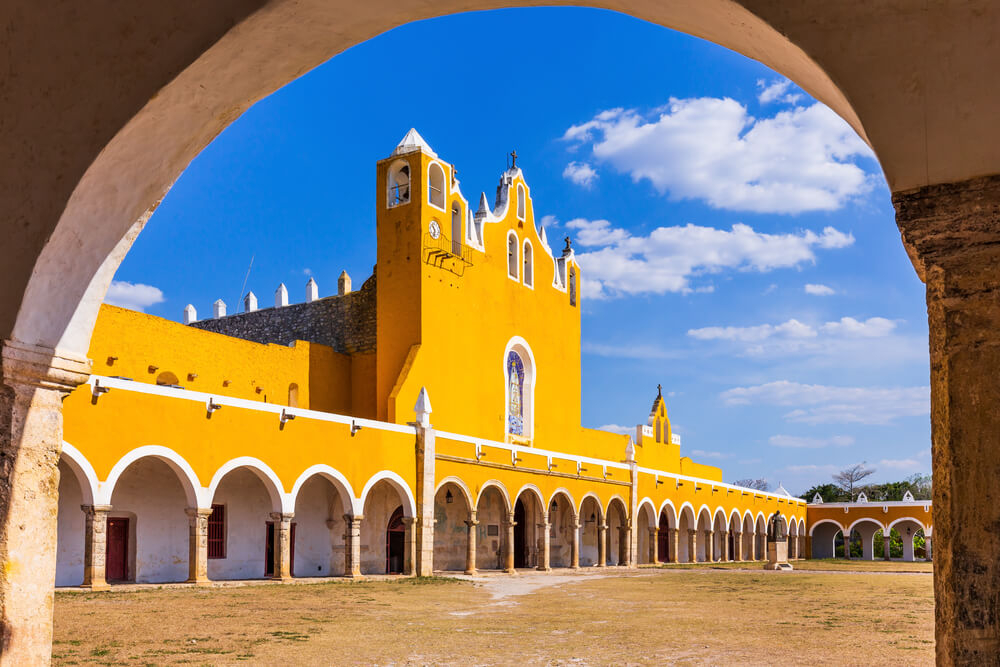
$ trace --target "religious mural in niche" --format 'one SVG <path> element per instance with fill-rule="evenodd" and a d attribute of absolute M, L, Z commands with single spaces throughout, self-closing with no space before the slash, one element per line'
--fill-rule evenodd
<path fill-rule="evenodd" d="M 511 351 L 508 356 L 507 363 L 508 385 L 508 433 L 520 436 L 524 434 L 523 415 L 523 401 L 524 367 L 522 359 L 516 352 Z"/>

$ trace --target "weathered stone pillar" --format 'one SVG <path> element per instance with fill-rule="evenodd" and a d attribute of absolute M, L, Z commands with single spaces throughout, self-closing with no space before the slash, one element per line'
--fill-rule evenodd
<path fill-rule="evenodd" d="M 805 541 L 805 556 L 808 558 L 812 558 L 812 540 L 811 536 L 806 535 L 804 539 Z"/>
<path fill-rule="evenodd" d="M 678 555 L 679 551 L 679 530 L 676 528 L 668 528 L 668 534 L 670 545 L 669 562 L 674 563 L 678 563 L 679 559 Z"/>
<path fill-rule="evenodd" d="M 697 529 L 688 529 L 688 562 L 695 563 L 697 562 L 697 554 L 696 541 Z"/>
<path fill-rule="evenodd" d="M 607 564 L 607 537 L 608 535 L 606 523 L 602 522 L 598 527 L 598 560 L 596 564 L 597 567 L 605 567 Z"/>
<path fill-rule="evenodd" d="M 208 521 L 212 512 L 212 508 L 186 508 L 186 512 L 189 518 L 189 576 L 186 583 L 204 584 L 209 582 L 207 570 L 208 566 Z"/>
<path fill-rule="evenodd" d="M 572 522 L 571 560 L 571 569 L 579 569 L 580 567 L 579 557 L 580 553 L 580 531 L 581 525 L 579 520 L 579 516 L 574 516 Z"/>
<path fill-rule="evenodd" d="M 84 359 L 57 356 L 53 350 L 8 340 L 2 345 L 2 384 L 0 388 L 0 565 L 0 665 L 49 664 L 51 650 L 53 589 L 56 567 L 56 520 L 58 509 L 59 458 L 62 440 L 62 400 L 71 391 L 86 380 L 90 372 L 90 362 Z"/>
<path fill-rule="evenodd" d="M 738 531 L 733 531 L 733 560 L 738 562 L 743 560 L 742 547 L 742 533 Z"/>
<path fill-rule="evenodd" d="M 287 581 L 292 579 L 290 568 L 291 522 L 294 517 L 294 513 L 271 513 L 270 517 L 277 529 L 276 541 L 274 551 L 273 578 Z"/>
<path fill-rule="evenodd" d="M 721 547 L 719 557 L 719 562 L 725 562 L 730 559 L 729 552 L 729 532 L 724 530 L 720 534 L 720 538 Z"/>
<path fill-rule="evenodd" d="M 787 555 L 789 560 L 796 558 L 797 537 L 793 536 L 787 536 Z"/>
<path fill-rule="evenodd" d="M 934 567 L 937 664 L 991 664 L 1000 653 L 1000 614 L 996 613 L 1000 590 L 1000 532 L 1000 504 L 989 501 L 1000 493 L 1000 459 L 997 455 L 997 434 L 1000 430 L 1000 382 L 1000 227 L 1000 174 L 956 183 L 934 185 L 893 194 L 897 223 L 909 256 L 926 288 L 930 357 L 934 535 L 941 538 Z"/>
<path fill-rule="evenodd" d="M 412 517 L 403 517 L 402 521 L 405 527 L 404 553 L 403 574 L 411 576 L 414 575 L 414 556 L 419 552 L 418 545 L 418 531 L 414 529 L 418 521 Z M 420 576 L 431 576 L 429 575 L 417 575 Z M 431 563 L 431 569 L 433 569 L 432 561 Z"/>
<path fill-rule="evenodd" d="M 843 533 L 844 551 L 844 558 L 849 560 L 851 559 L 850 546 L 850 536 L 847 532 Z"/>
<path fill-rule="evenodd" d="M 632 551 L 632 531 L 630 526 L 624 526 L 619 528 L 619 566 L 634 567 L 634 563 L 631 559 Z"/>
<path fill-rule="evenodd" d="M 926 560 L 933 560 L 932 555 L 932 537 L 925 537 L 925 542 Z"/>
<path fill-rule="evenodd" d="M 542 542 L 539 562 L 536 569 L 540 571 L 550 571 L 551 541 L 550 532 L 551 526 L 547 512 L 542 517 L 542 523 L 537 524 L 538 529 L 542 532 Z"/>
<path fill-rule="evenodd" d="M 344 551 L 345 562 L 344 575 L 349 578 L 361 578 L 361 524 L 363 519 L 363 515 L 356 515 L 344 514 L 345 528 L 344 538 L 345 544 L 345 553 Z"/>
<path fill-rule="evenodd" d="M 506 530 L 506 539 L 504 547 L 505 564 L 504 571 L 510 574 L 515 574 L 515 542 L 514 529 L 516 525 L 513 512 L 508 512 L 507 519 L 505 526 Z"/>
<path fill-rule="evenodd" d="M 108 514 L 112 510 L 112 505 L 84 505 L 80 507 L 85 514 L 84 551 L 84 573 L 82 587 L 94 590 L 105 590 L 109 588 L 106 578 L 106 535 Z"/>
<path fill-rule="evenodd" d="M 890 560 L 890 552 L 891 536 L 888 534 L 883 534 L 883 558 L 886 562 Z"/>
<path fill-rule="evenodd" d="M 415 572 L 419 576 L 433 576 L 433 556 L 435 520 L 434 511 L 435 481 L 435 432 L 431 426 L 429 419 L 432 409 L 426 389 L 422 387 L 414 408 L 416 419 L 416 489 L 417 519 L 410 573 Z"/>
<path fill-rule="evenodd" d="M 474 576 L 477 572 L 476 562 L 477 548 L 477 527 L 479 523 L 477 519 L 477 511 L 473 509 L 470 513 L 470 519 L 465 522 L 468 527 L 466 564 L 465 574 Z"/>
<path fill-rule="evenodd" d="M 704 530 L 703 535 L 705 546 L 705 554 L 706 562 L 710 563 L 714 561 L 713 555 L 714 547 L 714 531 L 710 530 Z"/>
<path fill-rule="evenodd" d="M 649 560 L 651 564 L 656 564 L 659 562 L 658 545 L 658 537 L 659 531 L 656 527 L 649 529 Z"/>

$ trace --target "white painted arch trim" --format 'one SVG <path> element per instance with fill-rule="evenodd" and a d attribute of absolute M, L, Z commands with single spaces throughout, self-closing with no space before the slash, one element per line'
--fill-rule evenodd
<path fill-rule="evenodd" d="M 383 470 L 374 474 L 366 483 L 358 500 L 357 506 L 359 510 L 358 514 L 363 514 L 365 503 L 368 495 L 373 487 L 379 482 L 384 480 L 394 487 L 401 497 L 404 516 L 412 518 L 416 516 L 416 505 L 414 496 L 406 481 L 399 475 L 393 471 Z"/>
<path fill-rule="evenodd" d="M 344 513 L 354 515 L 359 513 L 355 507 L 356 497 L 349 481 L 341 472 L 326 464 L 316 464 L 306 469 L 296 480 L 290 493 L 290 501 L 293 512 L 296 505 L 297 497 L 303 485 L 311 478 L 315 476 L 323 477 L 335 486 L 342 503 Z"/>
<path fill-rule="evenodd" d="M 503 483 L 495 479 L 490 479 L 482 484 L 478 495 L 476 498 L 476 505 L 477 511 L 484 495 L 488 489 L 495 488 L 500 494 L 505 504 L 505 510 L 508 514 L 513 512 L 513 504 L 508 491 Z"/>
<path fill-rule="evenodd" d="M 573 508 L 574 513 L 578 516 L 576 511 L 577 505 L 574 496 L 565 487 L 559 487 L 553 492 L 549 498 L 547 507 L 551 507 L 552 502 L 560 495 L 564 496 L 569 502 L 571 508 Z"/>
<path fill-rule="evenodd" d="M 722 521 L 724 525 L 728 525 L 728 517 L 724 508 L 720 504 L 715 510 L 713 517 L 713 524 L 718 522 L 720 513 L 722 516 Z"/>
<path fill-rule="evenodd" d="M 531 368 L 525 368 L 525 376 L 524 380 L 526 400 L 522 401 L 522 411 L 526 417 L 523 437 L 534 439 L 535 395 L 535 389 L 539 372 L 533 352 L 527 341 L 522 336 L 513 336 L 508 340 L 502 356 L 501 363 L 504 392 L 504 434 L 508 433 L 510 396 L 507 372 L 507 360 L 511 351 L 516 351 L 527 356 L 527 361 Z"/>
<path fill-rule="evenodd" d="M 284 513 L 294 513 L 294 499 L 292 495 L 284 492 L 283 484 L 275 472 L 265 462 L 253 457 L 245 456 L 232 459 L 223 464 L 214 474 L 207 492 L 207 502 L 206 507 L 210 507 L 218 487 L 225 475 L 239 468 L 246 468 L 255 474 L 265 486 L 272 503 L 272 511 Z"/>
<path fill-rule="evenodd" d="M 445 168 L 443 163 L 435 159 L 429 160 L 425 174 L 426 180 L 426 200 L 428 205 L 440 211 L 445 212 L 447 207 L 450 188 L 448 184 L 449 180 L 449 170 Z M 442 181 L 441 196 L 443 199 L 444 206 L 439 206 L 432 201 L 431 180 L 431 170 L 435 165 L 441 170 L 442 176 Z M 412 179 L 411 180 L 411 194 L 413 190 Z"/>
<path fill-rule="evenodd" d="M 890 523 L 886 530 L 891 531 L 897 524 L 902 523 L 907 521 L 911 521 L 915 523 L 920 526 L 920 529 L 924 531 L 926 538 L 928 527 L 924 523 L 914 517 L 902 517 L 897 519 Z"/>
<path fill-rule="evenodd" d="M 878 526 L 878 528 L 882 530 L 884 535 L 887 527 L 881 522 L 876 519 L 868 517 L 862 517 L 850 524 L 846 530 L 848 534 L 852 533 L 856 526 L 863 523 L 872 523 Z"/>
<path fill-rule="evenodd" d="M 548 509 L 549 506 L 545 504 L 545 498 L 539 487 L 533 484 L 529 483 L 522 486 L 515 495 L 512 505 L 511 504 L 512 511 L 517 502 L 525 492 L 533 494 L 540 506 L 543 513 L 547 515 Z"/>
<path fill-rule="evenodd" d="M 728 516 L 728 524 L 731 528 L 734 524 L 742 529 L 743 523 L 743 517 L 740 513 L 738 509 L 734 508 Z"/>
<path fill-rule="evenodd" d="M 638 524 L 638 518 L 640 515 L 643 507 L 647 507 L 648 524 L 647 528 L 656 528 L 658 525 L 658 514 L 655 506 L 649 497 L 644 497 L 639 502 L 637 506 L 635 523 Z"/>
<path fill-rule="evenodd" d="M 96 472 L 90 463 L 80 451 L 70 444 L 63 440 L 62 447 L 62 458 L 73 473 L 81 489 L 83 503 L 88 505 L 95 504 L 95 500 L 98 496 L 98 490 L 99 484 Z"/>
<path fill-rule="evenodd" d="M 147 445 L 131 450 L 115 463 L 104 482 L 98 484 L 96 496 L 97 504 L 111 505 L 114 489 L 120 477 L 131 464 L 145 457 L 150 457 L 162 460 L 176 473 L 184 491 L 188 507 L 211 507 L 211 496 L 206 496 L 205 491 L 197 475 L 189 463 L 177 453 L 169 448 L 157 445 Z"/>
<path fill-rule="evenodd" d="M 660 506 L 657 516 L 657 521 L 659 520 L 659 516 L 669 507 L 670 511 L 668 514 L 668 523 L 671 523 L 674 528 L 677 528 L 678 514 L 676 509 L 673 504 L 672 500 L 666 499 Z"/>
<path fill-rule="evenodd" d="M 604 508 L 601 499 L 593 492 L 587 492 L 582 496 L 579 506 L 578 516 L 583 516 L 583 507 L 585 502 L 589 499 L 593 501 L 597 508 L 597 518 L 600 524 L 604 522 Z"/>
<path fill-rule="evenodd" d="M 435 489 L 435 496 L 446 486 L 450 484 L 454 485 L 459 488 L 463 495 L 470 511 L 474 511 L 475 507 L 472 494 L 470 490 L 463 480 L 454 476 L 450 476 L 441 480 Z"/>
<path fill-rule="evenodd" d="M 695 529 L 697 528 L 697 518 L 693 506 L 689 501 L 684 501 L 679 509 L 677 513 L 678 526 L 679 528 L 679 522 L 684 514 L 685 507 L 689 512 L 690 526 L 688 527 Z"/>
<path fill-rule="evenodd" d="M 701 519 L 703 514 L 707 515 L 710 528 L 714 528 L 714 516 L 710 508 L 707 504 L 702 504 L 698 511 L 696 522 L 696 528 L 701 529 Z"/>
<path fill-rule="evenodd" d="M 613 494 L 610 498 L 605 511 L 605 518 L 607 518 L 610 514 L 611 507 L 616 503 L 620 503 L 625 521 L 628 522 L 629 515 L 628 504 L 620 494 Z"/>
<path fill-rule="evenodd" d="M 811 526 L 808 533 L 809 537 L 813 537 L 817 528 L 822 525 L 827 524 L 831 524 L 835 526 L 838 531 L 843 532 L 844 528 L 840 523 L 834 520 L 830 519 L 824 519 L 817 522 Z"/>
<path fill-rule="evenodd" d="M 752 511 L 748 509 L 744 511 L 742 517 L 744 528 L 748 520 L 752 528 L 755 524 L 755 519 Z"/>
<path fill-rule="evenodd" d="M 767 518 L 763 511 L 759 511 L 756 517 L 755 521 L 755 525 L 762 528 L 761 532 L 763 533 L 766 532 Z"/>

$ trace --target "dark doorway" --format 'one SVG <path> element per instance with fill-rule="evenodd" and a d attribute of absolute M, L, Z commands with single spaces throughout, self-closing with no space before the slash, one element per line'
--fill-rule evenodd
<path fill-rule="evenodd" d="M 128 580 L 128 553 L 129 531 L 129 518 L 108 518 L 106 526 L 106 581 L 111 582 L 122 582 Z"/>
<path fill-rule="evenodd" d="M 670 557 L 669 549 L 670 547 L 669 523 L 666 516 L 661 514 L 659 520 L 658 531 L 658 545 L 657 554 L 659 562 L 670 562 Z"/>
<path fill-rule="evenodd" d="M 400 505 L 394 512 L 390 518 L 386 531 L 386 574 L 402 574 L 404 570 L 405 548 L 405 525 L 403 521 L 403 510 Z"/>
<path fill-rule="evenodd" d="M 514 568 L 527 568 L 526 520 L 526 511 L 522 500 L 518 499 L 515 505 L 514 518 L 515 523 L 514 532 Z"/>
<path fill-rule="evenodd" d="M 266 524 L 265 570 L 265 577 L 276 577 L 274 568 L 275 562 L 275 550 L 277 546 L 279 528 L 277 522 L 269 521 Z M 291 575 L 294 576 L 294 565 L 295 545 L 296 523 L 290 523 L 290 555 L 289 570 Z"/>

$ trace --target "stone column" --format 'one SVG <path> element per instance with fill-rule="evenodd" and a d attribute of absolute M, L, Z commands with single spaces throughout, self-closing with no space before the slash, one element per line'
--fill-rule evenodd
<path fill-rule="evenodd" d="M 1000 382 L 1000 262 L 1000 174 L 955 183 L 935 185 L 893 193 L 897 221 L 905 248 L 921 280 L 925 282 L 929 330 L 934 521 L 936 535 L 942 538 L 934 568 L 936 615 L 936 651 L 938 664 L 982 664 L 995 661 L 1000 652 L 1000 614 L 995 613 L 1000 592 L 1000 566 L 996 528 L 1000 523 L 1000 504 L 989 501 L 1000 494 L 1000 466 L 996 436 L 1000 429 Z"/>
<path fill-rule="evenodd" d="M 812 558 L 812 540 L 811 536 L 806 535 L 804 539 L 805 544 L 804 553 L 806 558 Z"/>
<path fill-rule="evenodd" d="M 629 526 L 624 526 L 619 528 L 619 566 L 633 567 L 633 563 L 630 558 L 632 549 L 631 540 L 632 532 Z"/>
<path fill-rule="evenodd" d="M 2 647 L 0 665 L 49 664 L 51 650 L 53 593 L 56 567 L 59 459 L 62 440 L 62 400 L 71 391 L 86 380 L 90 372 L 90 363 L 87 359 L 58 356 L 54 350 L 7 340 L 2 345 L 2 384 L 0 388 L 0 564 L 0 623 Z"/>
<path fill-rule="evenodd" d="M 415 555 L 419 554 L 418 539 L 418 531 L 414 529 L 417 524 L 417 520 L 412 517 L 403 517 L 402 521 L 405 527 L 404 553 L 403 574 L 412 576 L 414 574 L 415 562 Z M 432 561 L 428 561 L 432 571 L 433 565 Z M 430 575 L 417 575 L 420 576 L 432 576 Z"/>
<path fill-rule="evenodd" d="M 539 562 L 536 569 L 540 571 L 550 571 L 551 541 L 550 532 L 551 528 L 551 524 L 548 519 L 548 514 L 544 513 L 542 519 L 542 523 L 537 524 L 538 529 L 542 532 L 542 544 Z"/>
<path fill-rule="evenodd" d="M 425 388 L 422 388 L 414 408 L 416 419 L 415 425 L 416 435 L 415 453 L 416 463 L 416 487 L 417 521 L 413 545 L 413 554 L 410 572 L 414 572 L 420 576 L 433 576 L 434 529 L 435 525 L 434 507 L 435 485 L 435 432 L 430 423 L 431 405 Z"/>
<path fill-rule="evenodd" d="M 883 534 L 883 559 L 889 562 L 890 558 L 890 548 L 891 538 L 890 534 Z"/>
<path fill-rule="evenodd" d="M 596 564 L 597 567 L 605 567 L 607 563 L 607 524 L 602 522 L 598 527 L 598 560 Z"/>
<path fill-rule="evenodd" d="M 742 533 L 738 531 L 733 531 L 733 547 L 734 547 L 732 556 L 733 560 L 738 562 L 743 560 L 742 547 Z"/>
<path fill-rule="evenodd" d="M 850 548 L 850 535 L 846 533 L 843 533 L 844 543 L 844 558 L 849 560 L 851 559 Z"/>
<path fill-rule="evenodd" d="M 688 562 L 694 563 L 697 562 L 697 556 L 696 539 L 697 529 L 688 529 Z"/>
<path fill-rule="evenodd" d="M 109 586 L 106 580 L 106 535 L 108 514 L 112 510 L 112 505 L 84 505 L 80 507 L 85 514 L 84 553 L 84 575 L 82 587 L 94 590 L 107 590 Z"/>
<path fill-rule="evenodd" d="M 572 522 L 571 560 L 571 569 L 579 569 L 580 567 L 579 557 L 580 553 L 580 531 L 581 525 L 579 520 L 579 516 L 574 516 Z"/>
<path fill-rule="evenodd" d="M 209 582 L 207 570 L 208 566 L 208 520 L 212 512 L 212 508 L 186 508 L 186 512 L 189 518 L 189 576 L 186 583 L 204 584 Z"/>
<path fill-rule="evenodd" d="M 659 531 L 656 527 L 649 529 L 649 559 L 651 564 L 657 564 L 659 560 L 658 547 L 658 537 Z"/>
<path fill-rule="evenodd" d="M 511 574 L 516 574 L 515 565 L 515 544 L 514 529 L 516 525 L 513 512 L 509 512 L 507 517 L 506 526 L 505 559 L 505 563 L 504 572 Z"/>
<path fill-rule="evenodd" d="M 347 578 L 361 578 L 361 523 L 363 519 L 363 515 L 356 515 L 344 514 L 345 528 L 345 532 L 344 536 L 345 544 L 345 564 L 344 573 Z"/>
<path fill-rule="evenodd" d="M 291 538 L 290 540 L 291 522 L 294 517 L 294 513 L 271 513 L 270 517 L 278 530 L 274 552 L 273 578 L 283 581 L 292 580 L 290 556 Z"/>
<path fill-rule="evenodd" d="M 788 535 L 786 538 L 787 540 L 787 553 L 789 560 L 794 559 L 796 556 L 797 537 Z"/>
<path fill-rule="evenodd" d="M 925 537 L 925 541 L 926 559 L 929 560 L 933 560 L 932 555 L 932 537 Z"/>
<path fill-rule="evenodd" d="M 729 531 L 723 530 L 720 534 L 721 540 L 720 538 L 721 548 L 719 558 L 719 562 L 725 562 L 730 559 L 729 550 Z"/>
<path fill-rule="evenodd" d="M 469 575 L 473 575 L 477 574 L 476 560 L 477 550 L 477 527 L 479 523 L 477 519 L 477 511 L 473 509 L 470 513 L 470 519 L 465 522 L 468 527 L 467 545 L 466 566 L 465 574 Z"/>
<path fill-rule="evenodd" d="M 679 530 L 676 528 L 668 528 L 668 535 L 670 542 L 670 546 L 669 561 L 672 563 L 678 563 L 679 559 L 678 555 L 679 549 Z"/>
<path fill-rule="evenodd" d="M 714 532 L 711 530 L 707 530 L 703 533 L 705 544 L 705 552 L 706 562 L 710 563 L 714 561 L 713 555 L 714 547 Z"/>

